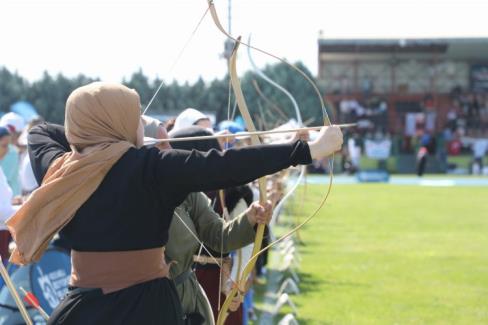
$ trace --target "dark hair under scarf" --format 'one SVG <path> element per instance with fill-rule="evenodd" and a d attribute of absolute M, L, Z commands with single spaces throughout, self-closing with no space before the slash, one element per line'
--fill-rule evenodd
<path fill-rule="evenodd" d="M 214 149 L 221 151 L 222 150 L 217 139 L 208 139 L 206 140 L 185 141 L 177 142 L 172 142 L 171 147 L 175 149 L 192 150 L 196 150 L 205 152 Z M 200 136 L 206 136 L 213 135 L 213 133 L 207 129 L 202 127 L 196 126 L 192 126 L 187 128 L 176 131 L 170 135 L 170 138 L 197 137 Z"/>

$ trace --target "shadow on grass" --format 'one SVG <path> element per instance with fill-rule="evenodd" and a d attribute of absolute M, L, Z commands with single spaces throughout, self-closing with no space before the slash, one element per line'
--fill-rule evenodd
<path fill-rule="evenodd" d="M 292 308 L 287 305 L 283 306 L 276 315 L 271 313 L 272 306 L 276 303 L 277 295 L 277 291 L 281 284 L 287 277 L 292 276 L 286 272 L 281 272 L 276 269 L 269 268 L 267 276 L 268 280 L 273 282 L 262 285 L 255 285 L 255 292 L 256 296 L 260 297 L 259 302 L 268 304 L 266 308 L 255 307 L 256 310 L 260 320 L 252 324 L 277 324 L 287 313 L 293 313 Z M 312 274 L 303 272 L 297 272 L 300 279 L 299 286 L 301 294 L 310 294 L 315 292 L 336 290 L 347 287 L 367 287 L 370 285 L 354 282 L 346 281 L 326 280 Z M 295 316 L 300 324 L 317 324 L 317 320 L 310 318 L 302 318 L 300 314 Z M 299 310 L 303 307 L 304 303 L 295 299 L 296 295 L 290 295 L 290 298 Z M 321 320 L 319 324 L 332 324 L 332 322 L 325 320 Z M 268 291 L 266 297 L 266 291 L 274 287 L 274 291 Z"/>
<path fill-rule="evenodd" d="M 310 293 L 320 291 L 326 289 L 334 290 L 334 288 L 345 287 L 370 287 L 370 285 L 362 283 L 356 282 L 335 280 L 333 279 L 324 279 L 309 273 L 297 272 L 300 279 L 299 285 L 301 293 Z"/>

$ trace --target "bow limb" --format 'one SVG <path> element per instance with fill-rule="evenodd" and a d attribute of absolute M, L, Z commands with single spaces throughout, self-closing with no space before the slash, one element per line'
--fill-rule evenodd
<path fill-rule="evenodd" d="M 241 277 L 238 282 L 238 286 L 235 286 L 227 298 L 219 313 L 217 325 L 223 325 L 225 320 L 227 308 L 230 303 L 238 293 L 245 294 L 245 283 L 248 276 L 253 270 L 258 257 L 265 251 L 279 242 L 290 236 L 307 223 L 319 212 L 326 202 L 331 191 L 332 185 L 333 175 L 331 171 L 329 187 L 324 198 L 317 209 L 300 224 L 281 237 L 264 248 L 260 249 L 262 243 L 262 239 L 264 231 L 264 225 L 259 225 L 257 232 L 252 255 L 250 259 L 245 266 Z M 241 43 L 239 38 L 238 38 L 230 60 L 230 76 L 233 89 L 235 93 L 239 109 L 249 130 L 256 130 L 250 116 L 242 91 L 239 79 L 237 78 L 236 59 L 237 49 Z M 259 179 L 260 189 L 260 202 L 262 203 L 266 202 L 266 186 L 264 177 Z M 260 144 L 259 138 L 256 136 L 251 137 L 253 144 Z M 328 117 L 324 118 L 324 122 L 327 121 Z M 298 186 L 297 182 L 294 187 Z"/>
<path fill-rule="evenodd" d="M 266 97 L 260 88 L 258 82 L 254 79 L 253 78 L 252 83 L 258 95 L 282 118 L 285 123 L 288 119 L 288 117 L 286 115 L 279 106 Z"/>
<path fill-rule="evenodd" d="M 230 220 L 230 216 L 227 207 L 225 203 L 225 194 L 223 189 L 219 189 L 221 190 L 218 190 L 218 196 L 222 210 L 222 217 L 226 222 Z M 224 271 L 224 263 L 222 262 L 222 263 L 219 269 L 219 279 L 218 302 L 218 306 L 220 306 L 221 299 L 222 285 L 223 281 L 222 280 L 222 274 Z M 220 261 L 224 261 L 223 260 L 223 236 L 224 228 L 222 228 L 221 236 L 220 241 Z M 232 281 L 231 274 L 229 274 L 229 280 Z"/>
<path fill-rule="evenodd" d="M 230 35 L 223 27 L 219 19 L 214 5 L 213 0 L 207 0 L 212 18 L 215 24 L 220 31 L 229 38 L 235 41 L 236 43 L 229 65 L 232 86 L 234 90 L 240 111 L 246 123 L 251 122 L 248 126 L 249 129 L 255 130 L 247 108 L 237 76 L 236 67 L 236 51 L 239 45 L 242 44 L 255 50 L 272 57 L 286 64 L 304 77 L 314 90 L 319 100 L 323 117 L 324 125 L 331 125 L 331 121 L 329 117 L 321 94 L 318 88 L 308 75 L 296 66 L 281 58 L 268 52 L 244 43 Z M 296 232 L 313 218 L 325 204 L 332 189 L 333 175 L 333 166 L 334 156 L 333 154 L 329 161 L 330 175 L 330 182 L 325 196 L 316 210 L 300 224 L 284 235 L 264 248 L 259 250 L 264 232 L 264 225 L 259 225 L 257 230 L 255 243 L 253 250 L 253 254 L 243 270 L 241 278 L 237 286 L 235 285 L 229 294 L 220 311 L 217 321 L 217 325 L 224 325 L 225 319 L 230 303 L 238 293 L 244 293 L 245 291 L 243 284 L 254 267 L 258 256 L 268 249 Z M 265 203 L 266 197 L 266 192 L 260 191 L 260 201 Z M 258 184 L 265 189 L 265 179 L 260 179 Z M 260 139 L 256 137 L 251 137 L 253 144 Z M 256 244 L 259 240 L 259 245 Z"/>
<path fill-rule="evenodd" d="M 292 94 L 279 84 L 275 82 L 259 69 L 255 63 L 251 54 L 251 47 L 248 45 L 247 50 L 248 57 L 254 72 L 264 80 L 276 88 L 287 96 L 291 102 L 294 108 L 297 120 L 300 128 L 303 124 L 302 120 L 302 116 L 298 105 L 295 99 Z M 251 44 L 251 35 L 248 39 L 248 44 Z"/>
<path fill-rule="evenodd" d="M 213 0 L 207 0 L 208 4 L 208 9 L 215 24 L 218 29 L 227 37 L 235 42 L 238 42 L 243 45 L 264 54 L 274 58 L 279 61 L 284 63 L 301 75 L 311 86 L 316 94 L 320 103 L 321 108 L 324 119 L 324 124 L 330 125 L 331 121 L 329 117 L 321 94 L 317 86 L 307 74 L 295 65 L 290 63 L 286 60 L 275 55 L 269 52 L 251 45 L 247 43 L 239 41 L 234 37 L 228 33 L 222 25 L 219 19 Z"/>
<path fill-rule="evenodd" d="M 240 38 L 238 38 L 229 61 L 229 71 L 231 84 L 235 94 L 238 107 L 247 127 L 251 131 L 257 131 L 252 120 L 242 92 L 240 81 L 237 76 L 237 70 L 236 66 L 237 52 L 240 42 Z M 244 268 L 236 286 L 235 284 L 227 297 L 219 312 L 219 313 L 216 325 L 223 325 L 225 321 L 230 304 L 237 294 L 245 292 L 245 283 L 249 275 L 252 271 L 255 265 L 256 259 L 251 258 Z M 259 224 L 257 228 L 252 255 L 254 256 L 260 250 L 264 234 L 265 226 L 264 224 Z M 261 177 L 258 181 L 260 193 L 260 203 L 264 205 L 267 201 L 266 190 L 266 181 L 265 177 Z M 262 144 L 257 135 L 251 136 L 251 141 L 253 145 L 257 145 Z"/>
<path fill-rule="evenodd" d="M 11 279 L 8 273 L 8 272 L 3 264 L 1 257 L 0 258 L 0 272 L 5 284 L 10 292 L 14 301 L 17 306 L 22 317 L 22 318 L 27 325 L 32 325 L 33 323 L 26 308 L 21 299 L 16 289 L 14 284 Z"/>
<path fill-rule="evenodd" d="M 253 59 L 251 52 L 251 47 L 247 47 L 247 51 L 248 57 L 254 72 L 264 80 L 276 88 L 287 96 L 291 102 L 294 108 L 297 120 L 300 128 L 303 124 L 302 120 L 302 116 L 297 102 L 292 94 L 283 87 L 274 81 L 258 68 Z M 303 179 L 306 171 L 306 166 L 301 166 L 299 175 L 296 181 L 290 189 L 280 201 L 275 208 L 271 219 L 275 221 L 282 208 L 284 204 L 291 196 L 295 191 Z M 248 39 L 248 44 L 251 44 L 251 35 Z"/>

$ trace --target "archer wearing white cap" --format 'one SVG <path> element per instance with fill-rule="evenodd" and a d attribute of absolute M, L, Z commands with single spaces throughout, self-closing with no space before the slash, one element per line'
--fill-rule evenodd
<path fill-rule="evenodd" d="M 177 117 L 173 129 L 170 131 L 176 131 L 192 126 L 196 125 L 205 128 L 212 129 L 212 123 L 209 117 L 201 112 L 193 108 L 187 108 L 181 113 Z"/>

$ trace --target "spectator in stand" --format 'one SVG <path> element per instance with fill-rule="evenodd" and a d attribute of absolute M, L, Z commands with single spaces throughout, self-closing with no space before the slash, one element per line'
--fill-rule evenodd
<path fill-rule="evenodd" d="M 419 149 L 417 153 L 417 174 L 419 177 L 423 175 L 425 171 L 427 163 L 427 158 L 429 154 L 435 154 L 436 150 L 436 141 L 434 137 L 428 132 L 424 132 L 421 136 L 420 141 L 420 145 Z"/>
<path fill-rule="evenodd" d="M 427 161 L 428 152 L 427 147 L 423 146 L 421 146 L 418 151 L 417 156 L 417 174 L 419 177 L 423 176 L 426 167 Z"/>
<path fill-rule="evenodd" d="M 448 154 L 454 156 L 460 155 L 462 147 L 462 144 L 459 138 L 459 135 L 456 133 L 453 137 L 451 141 L 449 141 L 448 146 Z"/>
<path fill-rule="evenodd" d="M 447 127 L 453 132 L 456 130 L 457 126 L 457 113 L 455 108 L 453 107 L 449 109 L 449 110 L 446 117 L 447 117 Z"/>
<path fill-rule="evenodd" d="M 347 146 L 350 160 L 351 164 L 351 172 L 355 172 L 359 170 L 360 164 L 361 154 L 362 142 L 361 138 L 357 132 L 352 136 L 352 137 L 348 139 Z"/>
<path fill-rule="evenodd" d="M 482 101 L 481 102 L 483 103 L 483 107 L 480 110 L 480 120 L 482 132 L 488 130 L 488 96 Z"/>
<path fill-rule="evenodd" d="M 341 169 L 343 173 L 347 173 L 351 174 L 355 172 L 352 170 L 352 166 L 350 158 L 349 153 L 346 146 L 344 146 L 342 150 L 341 159 Z"/>
<path fill-rule="evenodd" d="M 421 145 L 426 147 L 427 149 L 429 154 L 435 154 L 436 152 L 436 148 L 437 146 L 435 137 L 428 131 L 426 131 L 422 136 L 420 141 Z"/>
<path fill-rule="evenodd" d="M 483 160 L 485 155 L 488 148 L 488 139 L 482 138 L 482 134 L 481 131 L 477 131 L 476 134 L 477 135 L 475 139 L 473 139 L 472 147 L 473 155 L 473 174 L 483 174 L 483 165 L 484 167 Z"/>
<path fill-rule="evenodd" d="M 467 127 L 476 129 L 479 127 L 480 107 L 478 100 L 478 96 L 473 94 L 469 94 L 468 96 L 467 109 Z"/>
<path fill-rule="evenodd" d="M 447 127 L 441 132 L 437 133 L 436 138 L 437 147 L 436 154 L 437 158 L 439 162 L 441 171 L 446 171 L 448 166 L 447 157 L 447 143 L 449 140 L 450 135 L 450 131 Z"/>

